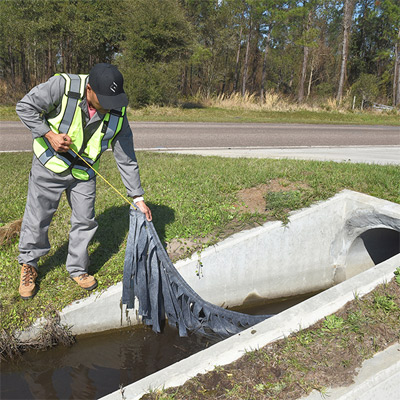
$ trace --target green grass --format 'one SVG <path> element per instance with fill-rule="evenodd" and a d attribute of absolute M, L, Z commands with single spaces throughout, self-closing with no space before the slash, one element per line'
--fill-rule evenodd
<path fill-rule="evenodd" d="M 157 121 L 174 122 L 178 121 L 185 122 L 220 122 L 243 123 L 296 123 L 319 124 L 347 124 L 370 125 L 400 125 L 399 117 L 397 113 L 379 113 L 364 111 L 351 112 L 325 111 L 309 111 L 305 110 L 285 111 L 273 111 L 253 110 L 237 108 L 238 109 L 228 109 L 215 107 L 211 107 L 188 109 L 165 107 L 164 108 L 151 107 L 139 110 L 129 110 L 128 117 L 133 121 Z"/>
<path fill-rule="evenodd" d="M 296 209 L 301 208 L 301 205 L 307 203 L 307 198 L 310 192 L 305 190 L 302 191 L 298 190 L 287 190 L 289 191 L 268 192 L 265 196 L 267 209 L 273 210 L 273 215 L 278 219 L 282 220 L 285 224 L 288 223 L 288 215 L 287 210 L 292 210 Z"/>
<path fill-rule="evenodd" d="M 255 222 L 261 223 L 272 216 L 284 219 L 288 209 L 304 208 L 317 201 L 326 199 L 345 188 L 400 203 L 399 183 L 400 167 L 388 166 L 308 161 L 253 159 L 235 159 L 138 152 L 142 181 L 146 194 L 146 201 L 153 211 L 154 223 L 161 239 L 165 243 L 175 238 L 197 238 L 211 236 L 215 242 L 233 223 L 236 230 Z M 32 301 L 21 301 L 18 294 L 19 270 L 16 260 L 18 254 L 17 239 L 0 249 L 0 271 L 1 327 L 11 329 L 24 327 L 41 315 L 49 304 L 59 310 L 73 301 L 88 295 L 70 280 L 65 269 L 70 214 L 70 210 L 64 195 L 50 227 L 51 252 L 40 260 L 39 278 L 40 290 Z M 91 260 L 90 272 L 96 274 L 100 291 L 121 280 L 128 223 L 128 205 L 100 179 L 97 187 L 96 214 L 99 228 L 89 249 Z M 28 153 L 1 153 L 0 161 L 0 225 L 23 217 L 28 179 L 32 154 Z M 237 195 L 238 190 L 269 182 L 273 178 L 301 184 L 294 195 L 270 198 L 270 214 L 265 215 L 239 212 Z M 125 191 L 111 152 L 103 155 L 100 172 L 124 194 Z"/>
<path fill-rule="evenodd" d="M 19 120 L 16 114 L 15 107 L 15 105 L 0 105 L 0 121 L 12 121 Z"/>
<path fill-rule="evenodd" d="M 367 111 L 326 111 L 322 110 L 316 111 L 301 110 L 285 111 L 273 111 L 248 109 L 245 107 L 239 107 L 231 109 L 220 107 L 189 108 L 175 107 L 158 107 L 150 106 L 142 109 L 128 109 L 128 116 L 131 121 L 188 122 L 220 122 L 243 123 L 289 123 L 334 124 L 380 125 L 400 125 L 400 118 L 397 112 L 382 113 Z M 15 112 L 15 106 L 11 105 L 7 106 L 0 106 L 0 121 L 15 121 L 19 120 Z"/>

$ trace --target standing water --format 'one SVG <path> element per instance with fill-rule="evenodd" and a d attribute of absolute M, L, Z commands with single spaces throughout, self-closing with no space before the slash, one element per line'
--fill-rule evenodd
<path fill-rule="evenodd" d="M 1 399 L 97 399 L 119 389 L 120 385 L 125 386 L 203 349 L 208 346 L 208 340 L 193 335 L 187 338 L 179 338 L 176 330 L 166 326 L 162 334 L 155 334 L 148 326 L 136 326 L 132 328 L 100 334 L 80 337 L 72 347 L 59 346 L 47 351 L 29 351 L 20 358 L 10 362 L 2 362 L 1 371 Z"/>
<path fill-rule="evenodd" d="M 70 347 L 59 346 L 47 351 L 29 351 L 19 358 L 12 361 L 2 362 L 1 369 L 1 389 L 0 396 L 1 400 L 16 399 L 97 399 L 132 383 L 191 355 L 217 342 L 195 335 L 184 338 L 179 337 L 177 330 L 166 325 L 162 334 L 156 334 L 147 326 L 137 325 L 130 328 L 93 335 L 79 336 L 76 343 Z M 247 309 L 236 309 L 251 314 L 276 314 L 312 296 L 308 295 L 289 299 L 278 303 L 268 304 Z"/>

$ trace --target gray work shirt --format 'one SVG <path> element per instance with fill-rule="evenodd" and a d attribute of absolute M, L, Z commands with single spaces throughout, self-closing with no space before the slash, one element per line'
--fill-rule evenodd
<path fill-rule="evenodd" d="M 46 119 L 57 115 L 61 107 L 61 101 L 64 94 L 65 80 L 62 76 L 57 75 L 52 77 L 46 82 L 35 87 L 18 102 L 16 106 L 16 111 L 19 117 L 26 127 L 31 130 L 32 135 L 34 139 L 45 135 L 50 129 Z M 112 143 L 113 153 L 123 182 L 130 197 L 141 196 L 144 192 L 141 185 L 138 165 L 134 150 L 133 141 L 133 135 L 127 118 L 125 114 L 121 130 Z M 86 99 L 83 99 L 79 106 L 81 107 L 85 135 L 89 135 L 97 129 L 105 116 L 97 111 L 90 120 Z"/>

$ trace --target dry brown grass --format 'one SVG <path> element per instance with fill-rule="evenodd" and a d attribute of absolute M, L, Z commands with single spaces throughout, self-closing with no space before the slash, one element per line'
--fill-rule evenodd
<path fill-rule="evenodd" d="M 61 344 L 65 346 L 70 346 L 75 343 L 75 338 L 71 332 L 70 327 L 61 324 L 60 320 L 59 313 L 50 306 L 47 306 L 45 312 L 46 316 L 40 327 L 40 330 L 38 336 L 27 341 L 21 341 L 18 332 L 11 332 L 4 329 L 0 329 L 0 360 L 6 360 L 21 356 L 25 352 L 31 349 L 41 350 L 50 348 Z"/>
<path fill-rule="evenodd" d="M 0 246 L 6 245 L 11 243 L 12 239 L 13 239 L 19 236 L 20 231 L 22 222 L 22 218 L 17 220 L 13 221 L 1 227 L 0 228 Z"/>
<path fill-rule="evenodd" d="M 234 93 L 230 95 L 226 95 L 222 94 L 215 97 L 205 98 L 199 98 L 198 100 L 207 107 L 216 107 L 226 109 L 242 109 L 256 111 L 275 111 L 279 112 L 290 111 L 324 111 L 328 110 L 340 112 L 345 111 L 345 107 L 338 104 L 334 98 L 328 98 L 323 101 L 319 100 L 317 104 L 310 101 L 302 103 L 298 103 L 292 99 L 279 93 L 272 91 L 268 92 L 266 92 L 263 100 L 262 101 L 258 95 L 246 93 L 243 97 L 240 93 Z M 345 100 L 342 104 L 346 104 Z"/>

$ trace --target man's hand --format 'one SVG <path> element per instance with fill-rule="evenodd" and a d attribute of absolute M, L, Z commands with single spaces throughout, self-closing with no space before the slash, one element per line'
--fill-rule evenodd
<path fill-rule="evenodd" d="M 58 152 L 67 152 L 69 149 L 72 142 L 71 138 L 66 134 L 57 134 L 51 130 L 44 135 L 46 138 L 50 143 L 54 150 Z"/>
<path fill-rule="evenodd" d="M 135 205 L 136 206 L 140 209 L 140 211 L 144 213 L 146 217 L 147 220 L 150 221 L 152 220 L 152 216 L 151 211 L 147 206 L 143 200 L 136 202 Z"/>

